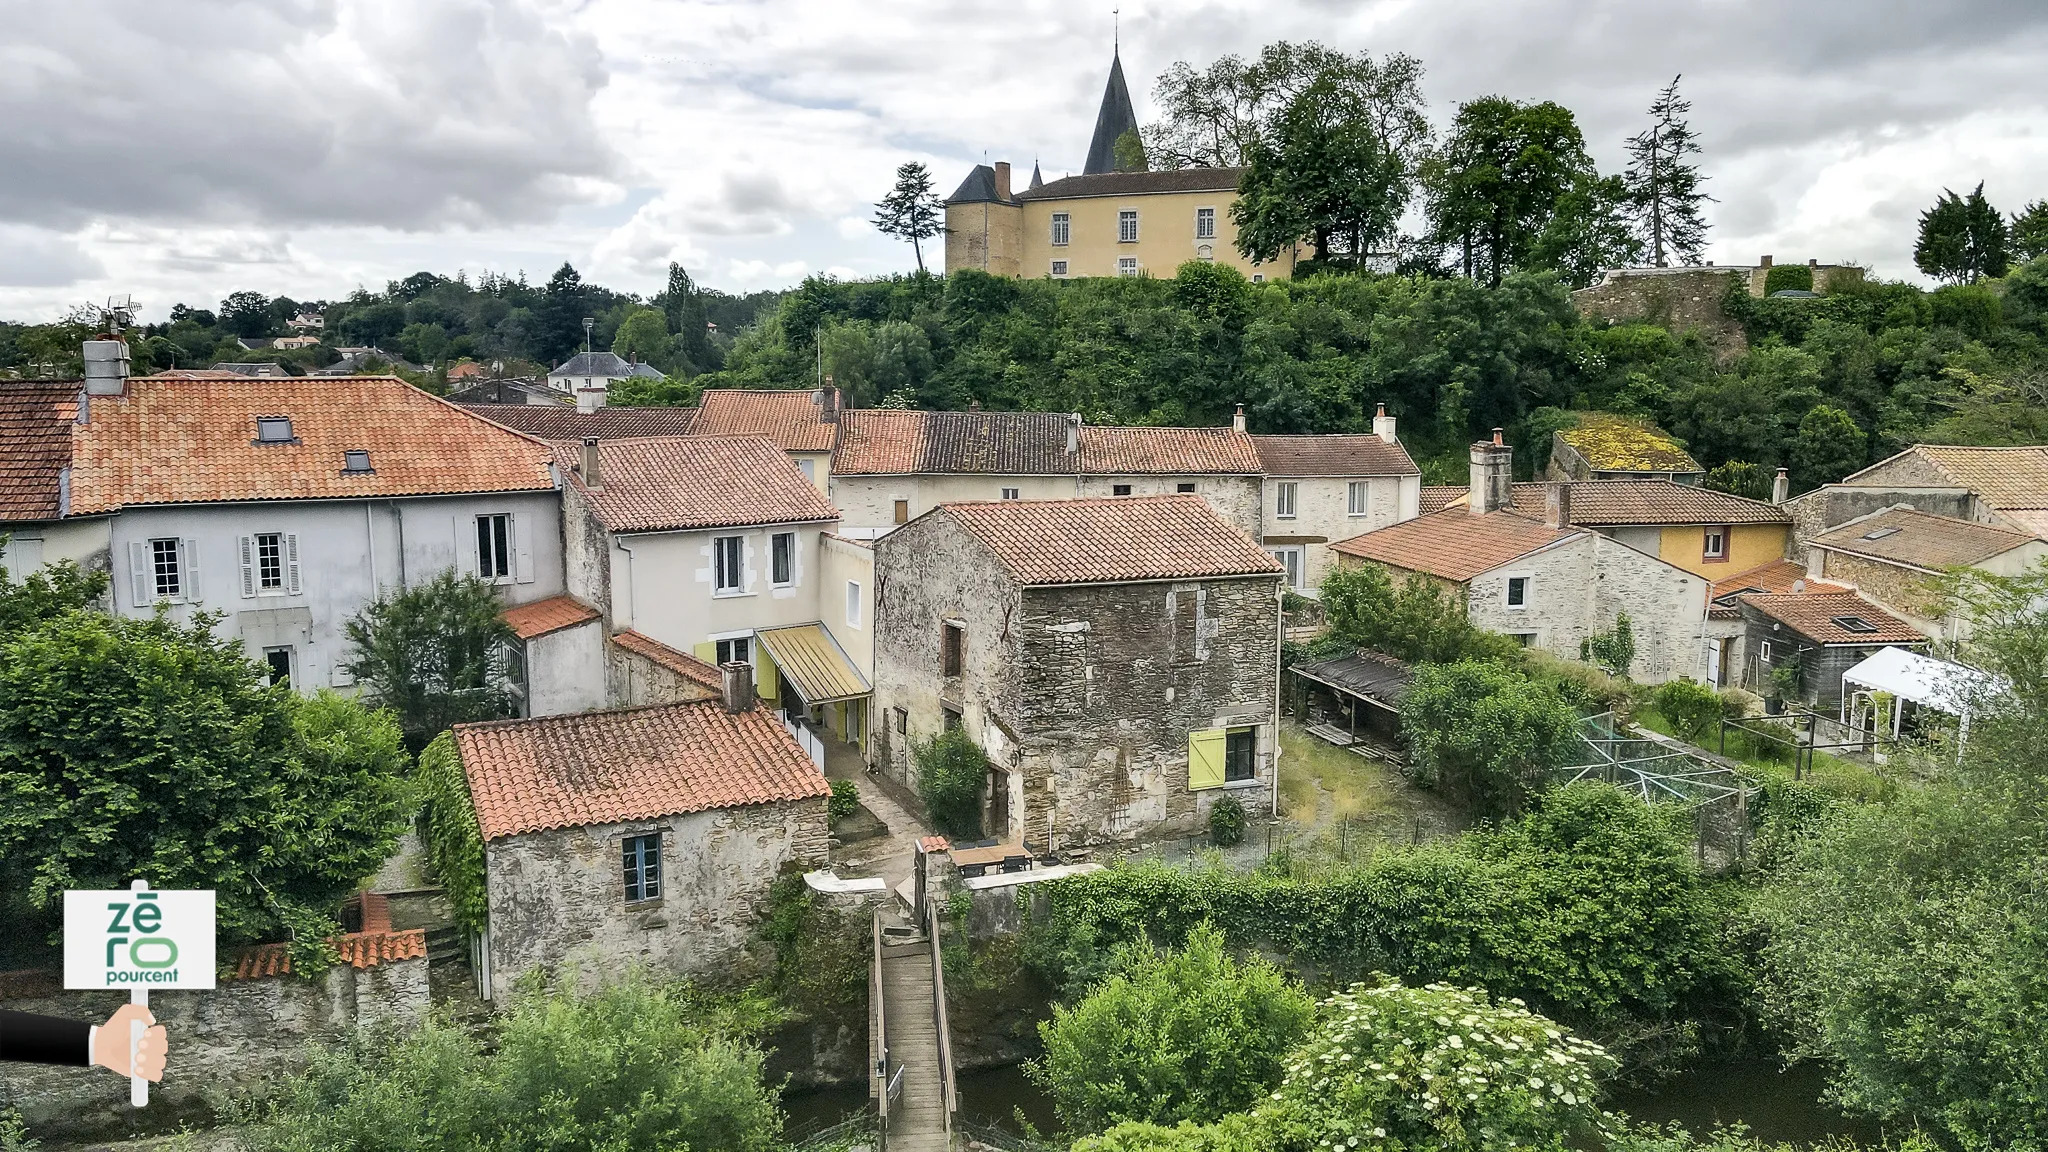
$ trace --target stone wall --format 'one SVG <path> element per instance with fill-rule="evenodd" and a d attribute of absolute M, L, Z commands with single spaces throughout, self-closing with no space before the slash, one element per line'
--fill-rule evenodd
<path fill-rule="evenodd" d="M 1892 463 L 1899 465 L 1897 477 L 1862 486 L 1827 485 L 1788 500 L 1782 507 L 1793 520 L 1785 557 L 1801 564 L 1808 563 L 1807 544 L 1814 537 L 1850 521 L 1901 505 L 1930 514 L 1983 521 L 1985 517 L 1974 515 L 1976 502 L 1966 490 L 1916 472 L 1917 457 L 1908 455 Z"/>
<path fill-rule="evenodd" d="M 1913 569 L 1827 549 L 1813 549 L 1820 579 L 1852 586 L 1869 598 L 1901 616 L 1916 627 L 1931 633 L 1941 631 L 1941 597 L 1930 574 Z"/>
<path fill-rule="evenodd" d="M 597 608 L 602 615 L 606 635 L 620 628 L 613 621 L 611 559 L 609 537 L 597 519 L 588 498 L 572 484 L 564 483 L 562 521 L 567 592 L 571 595 Z"/>
<path fill-rule="evenodd" d="M 521 975 L 533 969 L 567 970 L 586 980 L 641 964 L 661 973 L 696 975 L 730 971 L 748 947 L 750 933 L 766 906 L 770 887 L 785 864 L 819 867 L 827 858 L 828 833 L 823 799 L 748 806 L 646 820 L 549 831 L 505 838 L 486 845 L 492 997 L 503 1000 Z M 649 833 L 661 835 L 662 893 L 658 899 L 626 903 L 621 840 Z"/>
<path fill-rule="evenodd" d="M 1732 282 L 1742 276 L 1742 269 L 1711 267 L 1688 267 L 1663 269 L 1610 269 L 1599 283 L 1573 293 L 1574 304 L 1583 317 L 1620 323 L 1650 320 L 1676 332 L 1697 327 L 1723 357 L 1732 357 L 1748 350 L 1742 326 L 1725 312 L 1721 303 Z"/>
<path fill-rule="evenodd" d="M 308 1042 L 335 1039 L 357 1025 L 405 1022 L 420 1019 L 429 1007 L 427 959 L 421 956 L 358 969 L 340 963 L 313 980 L 289 976 L 222 981 L 215 991 L 168 991 L 151 994 L 150 1009 L 166 1028 L 170 1051 L 164 1081 L 152 1087 L 150 1104 L 139 1112 L 128 1105 L 129 1082 L 103 1069 L 10 1063 L 0 1081 L 0 1103 L 19 1106 L 34 1136 L 47 1139 L 92 1140 L 174 1130 L 182 1123 L 206 1124 L 213 1118 L 212 1100 L 298 1067 Z M 102 1022 L 128 998 L 118 992 L 63 992 L 55 972 L 40 989 L 31 981 L 9 981 L 11 994 L 0 998 L 0 1008 Z"/>
<path fill-rule="evenodd" d="M 993 275 L 1013 277 L 1020 275 L 1023 246 L 1023 209 L 1020 205 L 992 202 L 969 202 L 947 205 L 944 261 L 947 273 L 965 269 L 983 270 Z"/>
<path fill-rule="evenodd" d="M 1708 581 L 1591 530 L 1577 539 L 1530 554 L 1476 576 L 1467 587 L 1467 615 L 1478 628 L 1528 637 L 1529 645 L 1567 659 L 1579 659 L 1581 641 L 1611 629 L 1619 613 L 1629 614 L 1638 650 L 1630 675 L 1646 684 L 1702 674 L 1704 619 Z M 1505 602 L 1509 579 L 1526 576 L 1526 605 L 1516 609 Z"/>
<path fill-rule="evenodd" d="M 719 696 L 719 691 L 608 641 L 605 645 L 606 707 L 618 707 L 702 701 Z"/>

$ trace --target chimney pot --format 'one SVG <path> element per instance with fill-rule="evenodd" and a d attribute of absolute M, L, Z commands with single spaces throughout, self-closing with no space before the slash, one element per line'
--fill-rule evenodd
<path fill-rule="evenodd" d="M 601 469 L 598 437 L 586 436 L 582 440 L 581 475 L 586 486 L 595 488 L 601 485 Z"/>
<path fill-rule="evenodd" d="M 592 384 L 576 388 L 576 400 L 577 410 L 581 413 L 591 413 L 606 405 L 607 395 L 607 386 L 603 379 L 594 379 Z"/>
<path fill-rule="evenodd" d="M 1789 498 L 1789 470 L 1784 467 L 1779 467 L 1776 471 L 1773 482 L 1772 493 L 1772 504 L 1784 504 Z"/>
<path fill-rule="evenodd" d="M 1504 428 L 1500 427 L 1496 427 L 1492 429 L 1492 444 L 1496 446 L 1504 446 Z"/>
<path fill-rule="evenodd" d="M 1396 427 L 1396 418 L 1387 414 L 1384 402 L 1377 404 L 1377 412 L 1373 421 L 1373 431 L 1382 442 L 1390 445 L 1397 442 Z"/>
<path fill-rule="evenodd" d="M 752 711 L 755 706 L 754 669 L 751 664 L 743 661 L 731 661 L 719 666 L 722 676 L 722 699 L 727 712 L 736 714 Z"/>
<path fill-rule="evenodd" d="M 972 399 L 968 406 L 968 412 L 980 412 L 982 407 L 979 399 Z"/>
<path fill-rule="evenodd" d="M 1247 426 L 1243 403 L 1236 404 L 1232 422 L 1232 426 L 1235 431 L 1244 432 Z"/>
<path fill-rule="evenodd" d="M 998 161 L 994 165 L 996 192 L 998 200 L 1008 203 L 1011 199 L 1011 165 L 1005 161 Z"/>

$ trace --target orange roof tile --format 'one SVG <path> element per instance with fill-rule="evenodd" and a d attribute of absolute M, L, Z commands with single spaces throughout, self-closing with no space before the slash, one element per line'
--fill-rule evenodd
<path fill-rule="evenodd" d="M 76 414 L 76 399 L 82 384 L 75 382 L 0 383 L 0 521 L 56 519 L 60 514 L 61 477 L 72 458 L 72 430 Z"/>
<path fill-rule="evenodd" d="M 773 714 L 759 709 L 734 715 L 717 700 L 455 726 L 453 730 L 485 841 L 550 829 L 610 823 L 742 806 L 822 798 L 830 793 L 825 778 Z"/>
<path fill-rule="evenodd" d="M 1582 534 L 1574 530 L 1557 530 L 1517 512 L 1499 510 L 1477 517 L 1463 505 L 1380 529 L 1331 545 L 1332 549 L 1342 554 L 1461 583 L 1519 557 Z"/>
<path fill-rule="evenodd" d="M 2034 536 L 1971 521 L 1920 512 L 1910 508 L 1894 507 L 1831 529 L 1810 541 L 1813 546 L 1933 571 L 1974 564 L 2036 541 Z"/>
<path fill-rule="evenodd" d="M 1266 475 L 1277 477 L 1348 477 L 1420 474 L 1403 445 L 1382 441 L 1376 434 L 1344 434 L 1336 435 L 1256 435 L 1251 437 Z"/>
<path fill-rule="evenodd" d="M 427 955 L 425 929 L 410 929 L 401 931 L 371 931 L 330 937 L 329 942 L 335 947 L 341 962 L 359 970 L 394 961 L 423 958 Z M 234 954 L 230 979 L 253 979 L 282 976 L 292 971 L 288 942 L 276 942 L 244 948 Z"/>
<path fill-rule="evenodd" d="M 646 407 L 606 406 L 591 412 L 581 412 L 571 406 L 500 403 L 464 403 L 463 408 L 503 426 L 546 440 L 579 440 L 587 435 L 606 439 L 691 434 L 698 410 L 690 407 Z"/>
<path fill-rule="evenodd" d="M 1823 645 L 1857 645 L 1914 644 L 1926 641 L 1926 634 L 1852 591 L 1793 594 L 1756 593 L 1743 596 L 1739 603 L 1781 623 L 1809 639 Z M 1853 631 L 1837 621 L 1848 618 L 1860 619 L 1875 627 L 1868 631 Z"/>
<path fill-rule="evenodd" d="M 1099 475 L 1172 474 L 1199 473 L 1256 475 L 1263 472 L 1258 451 L 1249 435 L 1230 427 L 1192 428 L 1154 427 L 1083 427 L 1078 431 L 1082 472 Z"/>
<path fill-rule="evenodd" d="M 567 594 L 509 608 L 500 615 L 520 639 L 533 639 L 598 619 L 602 616 L 598 610 Z"/>
<path fill-rule="evenodd" d="M 79 515 L 137 505 L 553 490 L 546 444 L 503 428 L 390 376 L 260 378 L 220 375 L 195 378 L 138 377 L 129 381 L 125 396 L 89 398 L 86 422 L 75 430 L 70 512 Z M 286 443 L 255 444 L 258 417 L 289 417 L 293 439 Z M 367 449 L 371 472 L 344 473 L 344 452 Z"/>
<path fill-rule="evenodd" d="M 613 532 L 658 531 L 748 525 L 838 520 L 840 514 L 783 452 L 759 436 L 693 436 L 601 441 L 599 445 L 600 485 L 588 488 L 581 479 L 581 443 L 556 442 L 553 449 L 566 477 L 589 499 L 600 521 Z"/>
<path fill-rule="evenodd" d="M 839 413 L 839 438 L 832 462 L 833 475 L 979 474 L 984 475 L 1072 475 L 1078 470 L 1077 454 L 1066 449 L 1070 417 L 1056 412 L 931 412 L 904 410 L 858 409 Z"/>
<path fill-rule="evenodd" d="M 1849 591 L 1846 586 L 1810 578 L 1804 565 L 1781 559 L 1716 581 L 1709 589 L 1709 616 L 1718 619 L 1738 618 L 1740 614 L 1734 602 L 1735 597 L 1749 593 L 1791 593 L 1796 585 L 1803 591 Z"/>
<path fill-rule="evenodd" d="M 611 643 L 626 651 L 647 659 L 659 666 L 715 691 L 723 693 L 723 673 L 716 667 L 694 656 L 663 644 L 637 631 L 628 630 L 610 636 Z"/>
<path fill-rule="evenodd" d="M 2048 446 L 1979 447 L 1975 446 L 1917 445 L 1907 451 L 1920 455 L 1995 509 L 2048 509 Z M 1855 474 L 1842 481 L 1854 485 Z"/>
<path fill-rule="evenodd" d="M 1451 485 L 1447 486 L 1425 486 L 1420 489 L 1419 515 L 1429 515 L 1454 506 L 1461 506 L 1468 500 L 1470 491 L 1469 485 Z"/>
<path fill-rule="evenodd" d="M 1050 585 L 1274 575 L 1284 572 L 1278 561 L 1196 495 L 1040 501 L 1008 501 L 944 504 L 932 513 L 950 516 L 994 555 L 1021 585 Z M 875 543 L 879 553 L 894 537 L 883 537 Z"/>
<path fill-rule="evenodd" d="M 710 389 L 703 392 L 693 432 L 703 435 L 758 435 L 766 437 L 787 452 L 830 452 L 834 447 L 837 425 L 826 418 L 817 390 L 750 390 Z"/>

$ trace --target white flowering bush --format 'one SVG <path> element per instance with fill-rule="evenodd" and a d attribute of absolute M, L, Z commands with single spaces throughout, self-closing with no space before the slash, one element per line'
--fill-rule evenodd
<path fill-rule="evenodd" d="M 1564 1149 L 1570 1140 L 1607 1133 L 1608 1115 L 1598 1107 L 1599 1081 L 1615 1064 L 1600 1046 L 1579 1038 L 1515 1000 L 1492 1003 L 1483 991 L 1431 984 L 1417 989 L 1390 982 L 1378 987 L 1359 985 L 1324 1002 L 1318 1028 L 1289 1055 L 1284 1084 L 1261 1109 L 1282 1146 L 1336 1152 L 1352 1149 L 1423 1150 L 1430 1152 L 1509 1148 Z"/>

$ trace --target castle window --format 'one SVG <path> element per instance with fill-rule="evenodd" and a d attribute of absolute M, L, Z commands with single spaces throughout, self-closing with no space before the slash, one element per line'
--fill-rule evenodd
<path fill-rule="evenodd" d="M 1051 275 L 1055 277 L 1065 277 L 1068 273 L 1068 261 L 1064 260 L 1053 260 L 1051 263 Z"/>
<path fill-rule="evenodd" d="M 1138 272 L 1138 261 L 1134 258 L 1120 258 L 1117 265 L 1119 276 L 1135 277 Z"/>
<path fill-rule="evenodd" d="M 1139 238 L 1138 210 L 1119 210 L 1118 215 L 1119 243 L 1136 243 Z"/>
<path fill-rule="evenodd" d="M 1206 207 L 1196 209 L 1195 234 L 1197 239 L 1213 239 L 1216 234 L 1216 216 L 1215 209 Z"/>
<path fill-rule="evenodd" d="M 1067 246 L 1070 242 L 1071 226 L 1069 213 L 1059 212 L 1051 214 L 1050 241 L 1053 246 Z"/>

